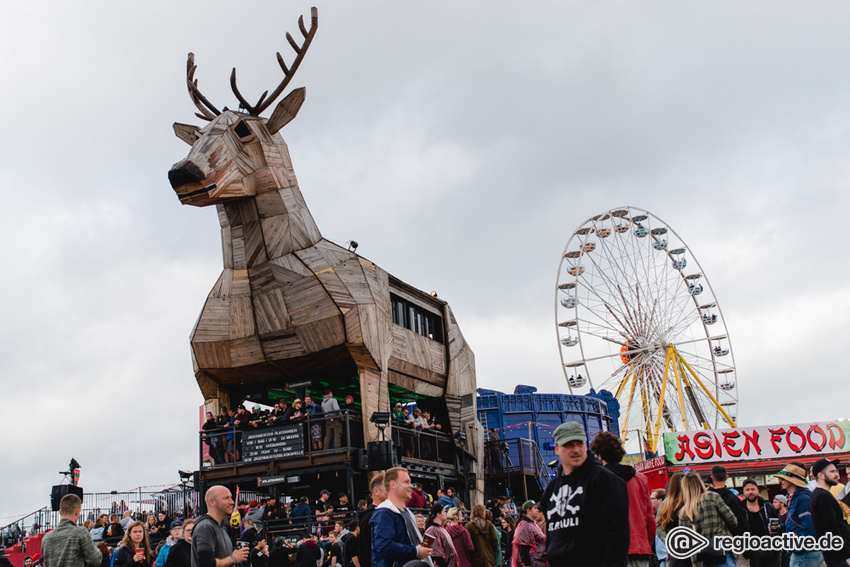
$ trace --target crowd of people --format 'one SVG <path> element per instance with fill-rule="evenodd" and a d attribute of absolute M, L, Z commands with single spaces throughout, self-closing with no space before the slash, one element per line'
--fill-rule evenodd
<path fill-rule="evenodd" d="M 726 468 L 716 464 L 706 480 L 694 471 L 674 473 L 665 488 L 650 490 L 645 476 L 621 461 L 626 453 L 619 438 L 607 432 L 598 433 L 587 447 L 587 434 L 578 422 L 559 425 L 553 436 L 561 470 L 537 501 L 526 501 L 518 507 L 505 495 L 469 509 L 450 486 L 428 495 L 400 466 L 373 475 L 369 488 L 370 501 L 362 500 L 353 506 L 344 492 L 332 500 L 330 491 L 322 490 L 313 502 L 307 496 L 283 505 L 274 497 L 236 506 L 229 488 L 214 485 L 204 494 L 208 512 L 198 518 L 172 519 L 163 513 L 138 522 L 126 511 L 123 518 L 101 516 L 90 529 L 79 525 L 81 500 L 72 494 L 61 499 L 61 523 L 44 538 L 41 557 L 27 558 L 23 567 L 173 567 L 548 567 L 572 566 L 583 567 L 708 567 L 713 565 L 763 567 L 832 567 L 850 565 L 849 489 L 839 484 L 839 462 L 821 458 L 809 468 L 794 460 L 776 475 L 784 492 L 767 502 L 756 479 L 744 480 L 740 494 L 727 487 Z M 829 533 L 840 536 L 839 546 L 818 551 L 795 543 L 780 549 L 718 549 L 713 543 L 684 559 L 666 549 L 666 535 L 676 528 L 689 528 L 712 542 L 715 536 L 757 536 L 792 541 L 782 534 L 818 538 Z M 292 537 L 269 537 L 282 532 L 282 524 Z"/>

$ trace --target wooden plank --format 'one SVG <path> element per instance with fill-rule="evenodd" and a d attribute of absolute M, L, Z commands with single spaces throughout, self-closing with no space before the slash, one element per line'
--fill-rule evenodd
<path fill-rule="evenodd" d="M 296 332 L 307 354 L 321 351 L 334 346 L 345 344 L 345 335 L 342 316 L 322 319 L 308 324 L 296 327 Z"/>
<path fill-rule="evenodd" d="M 310 277 L 314 274 L 293 254 L 288 254 L 286 255 L 275 259 L 269 262 L 287 271 L 285 273 L 292 273 L 300 275 L 302 277 Z M 272 268 L 278 278 L 279 271 L 277 268 Z"/>
<path fill-rule="evenodd" d="M 250 281 L 249 274 L 247 269 L 235 269 L 231 271 L 232 275 L 232 281 L 230 295 L 234 297 L 237 296 L 245 296 L 250 297 L 251 290 L 250 289 Z"/>
<path fill-rule="evenodd" d="M 230 368 L 262 363 L 265 359 L 264 353 L 258 337 L 254 336 L 229 341 L 230 351 Z"/>
<path fill-rule="evenodd" d="M 228 226 L 221 229 L 222 252 L 223 262 L 223 267 L 226 269 L 233 269 L 233 258 L 232 235 L 231 228 Z"/>
<path fill-rule="evenodd" d="M 254 297 L 254 302 L 258 331 L 261 337 L 270 333 L 275 333 L 291 327 L 290 321 L 281 289 L 272 289 L 263 293 L 257 293 Z"/>
<path fill-rule="evenodd" d="M 331 266 L 319 252 L 315 246 L 308 246 L 308 247 L 295 251 L 294 254 L 314 273 L 330 268 Z"/>
<path fill-rule="evenodd" d="M 359 262 L 358 258 L 355 257 L 335 267 L 334 270 L 348 290 L 353 300 L 358 304 L 374 304 L 375 302 L 365 276 Z"/>
<path fill-rule="evenodd" d="M 252 267 L 267 262 L 268 260 L 266 253 L 262 227 L 258 219 L 257 221 L 246 222 L 243 226 L 243 232 L 245 243 L 246 263 L 248 267 Z"/>
<path fill-rule="evenodd" d="M 360 394 L 362 407 L 364 438 L 366 442 L 382 440 L 378 427 L 364 417 L 371 416 L 375 411 L 390 412 L 387 374 L 361 367 L 359 374 Z"/>
<path fill-rule="evenodd" d="M 216 342 L 193 342 L 192 347 L 194 351 L 200 367 L 208 369 L 211 368 L 225 368 L 231 365 L 228 344 L 224 341 Z"/>
<path fill-rule="evenodd" d="M 261 225 L 267 249 L 267 254 L 270 261 L 290 253 L 294 250 L 292 243 L 290 227 L 290 218 L 288 214 L 282 214 L 274 217 L 261 219 Z"/>
<path fill-rule="evenodd" d="M 347 289 L 333 269 L 329 268 L 316 273 L 316 276 L 337 306 L 341 309 L 348 309 L 357 305 L 351 297 Z"/>
<path fill-rule="evenodd" d="M 232 297 L 230 301 L 230 313 L 229 322 L 230 330 L 229 339 L 239 339 L 252 336 L 256 334 L 252 299 L 250 295 Z"/>
<path fill-rule="evenodd" d="M 336 316 L 341 314 L 339 310 L 330 297 L 315 277 L 307 277 L 290 284 L 284 291 L 284 298 L 291 321 L 295 327 L 326 318 Z"/>
<path fill-rule="evenodd" d="M 346 261 L 347 261 L 355 256 L 355 254 L 336 244 L 323 239 L 322 239 L 315 244 L 315 246 L 318 251 L 326 261 L 329 266 L 335 266 Z"/>
<path fill-rule="evenodd" d="M 257 210 L 259 218 L 269 218 L 287 213 L 287 210 L 280 195 L 279 191 L 276 190 L 256 195 Z"/>
<path fill-rule="evenodd" d="M 256 267 L 249 268 L 248 272 L 249 276 L 251 292 L 254 295 L 262 294 L 280 287 L 275 278 L 275 274 L 272 270 L 272 264 L 268 263 L 264 263 Z"/>
<path fill-rule="evenodd" d="M 244 241 L 243 234 L 243 228 L 241 225 L 231 226 L 231 237 L 233 256 L 233 265 L 235 269 L 243 269 L 247 267 Z"/>
<path fill-rule="evenodd" d="M 356 306 L 344 312 L 344 318 L 346 341 L 348 345 L 363 345 L 363 340 L 362 331 L 360 321 L 359 307 Z"/>
<path fill-rule="evenodd" d="M 292 336 L 286 337 L 280 337 L 269 340 L 262 340 L 262 346 L 267 359 L 277 361 L 282 361 L 291 358 L 295 358 L 305 356 L 306 352 L 299 338 L 295 334 L 293 329 Z"/>
<path fill-rule="evenodd" d="M 229 326 L 230 320 L 230 298 L 224 298 L 208 297 L 198 321 L 192 334 L 192 342 L 211 342 L 225 340 L 230 336 Z"/>

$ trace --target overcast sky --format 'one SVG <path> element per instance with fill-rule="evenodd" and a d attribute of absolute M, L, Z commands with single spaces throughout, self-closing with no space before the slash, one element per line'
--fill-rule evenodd
<path fill-rule="evenodd" d="M 845 361 L 850 298 L 846 254 L 850 140 L 850 6 L 845 2 L 536 2 L 474 2 L 321 2 L 319 32 L 291 87 L 307 86 L 307 100 L 297 118 L 284 129 L 302 192 L 324 236 L 340 243 L 354 238 L 362 254 L 400 279 L 448 300 L 476 357 L 479 386 L 511 391 L 517 383 L 535 384 L 543 391 L 566 392 L 554 327 L 553 292 L 560 253 L 575 228 L 592 215 L 626 204 L 645 208 L 669 223 L 695 253 L 723 309 L 736 357 L 743 426 L 840 418 L 848 412 Z M 238 106 L 227 84 L 231 67 L 237 66 L 241 91 L 251 100 L 281 80 L 274 52 L 292 59 L 284 35 L 311 6 L 309 2 L 123 1 L 5 2 L 0 26 L 3 132 L 0 142 L 0 190 L 5 267 L 0 283 L 0 402 L 3 444 L 0 521 L 47 505 L 49 489 L 72 455 L 82 464 L 81 486 L 92 492 L 178 482 L 177 469 L 196 469 L 198 407 L 203 401 L 192 374 L 187 337 L 221 268 L 219 228 L 214 208 L 181 207 L 167 181 L 167 170 L 189 151 L 172 133 L 172 122 L 199 123 L 185 88 L 185 54 L 195 51 L 201 90 L 217 106 Z"/>

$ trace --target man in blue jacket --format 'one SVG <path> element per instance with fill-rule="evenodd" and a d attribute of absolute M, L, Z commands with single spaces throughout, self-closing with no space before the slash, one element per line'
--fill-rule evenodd
<path fill-rule="evenodd" d="M 816 539 L 817 536 L 810 509 L 810 502 L 811 492 L 807 486 L 805 464 L 796 461 L 790 463 L 781 471 L 777 475 L 781 487 L 787 491 L 789 497 L 787 518 L 785 527 L 786 531 L 795 533 L 798 537 L 809 536 Z M 818 567 L 822 564 L 823 558 L 821 551 L 804 551 L 798 547 L 791 550 L 790 567 Z"/>
<path fill-rule="evenodd" d="M 412 493 L 413 486 L 407 470 L 397 466 L 384 472 L 384 483 L 387 490 L 387 499 L 376 508 L 370 520 L 372 543 L 372 567 L 399 567 L 413 560 L 426 558 L 431 554 L 431 548 L 424 546 L 413 515 L 405 506 Z"/>

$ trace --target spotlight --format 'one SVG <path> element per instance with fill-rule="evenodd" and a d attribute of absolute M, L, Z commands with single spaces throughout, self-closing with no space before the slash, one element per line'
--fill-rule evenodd
<path fill-rule="evenodd" d="M 348 249 L 353 252 L 355 252 L 359 245 L 358 242 L 354 241 L 355 240 L 351 240 L 347 242 L 348 246 Z"/>
<path fill-rule="evenodd" d="M 370 422 L 374 423 L 378 425 L 388 426 L 391 421 L 391 412 L 374 412 L 370 418 Z"/>

